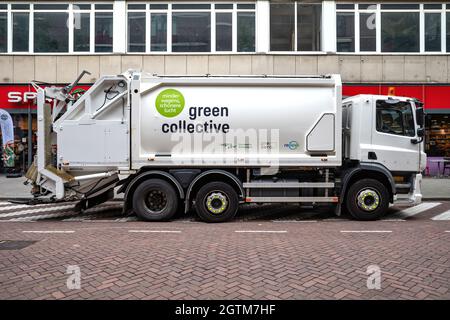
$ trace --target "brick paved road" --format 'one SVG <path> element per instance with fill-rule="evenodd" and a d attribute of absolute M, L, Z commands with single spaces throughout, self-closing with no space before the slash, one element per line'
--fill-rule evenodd
<path fill-rule="evenodd" d="M 391 208 L 391 213 L 381 222 L 358 222 L 334 217 L 330 208 L 315 209 L 283 206 L 252 206 L 241 211 L 235 222 L 214 225 L 198 222 L 192 214 L 168 223 L 149 223 L 137 221 L 136 217 L 121 217 L 119 203 L 110 203 L 81 215 L 73 213 L 73 204 L 57 204 L 31 207 L 0 202 L 0 249 L 0 288 L 0 299 L 107 299 L 111 298 L 130 299 L 343 299 L 367 298 L 372 299 L 450 299 L 450 202 L 427 202 L 415 208 Z M 367 290 L 367 268 L 370 264 L 381 267 L 381 290 Z M 78 265 L 81 271 L 81 290 L 69 290 L 65 284 L 69 276 L 66 272 L 68 265 Z M 6 240 L 36 241 L 25 248 L 6 250 L 4 246 L 26 244 L 2 242 Z"/>

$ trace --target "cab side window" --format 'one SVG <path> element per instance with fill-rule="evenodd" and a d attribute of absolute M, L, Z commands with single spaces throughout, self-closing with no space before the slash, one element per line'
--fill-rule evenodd
<path fill-rule="evenodd" d="M 415 136 L 415 131 L 414 120 L 411 105 L 406 102 L 400 102 L 393 104 L 386 103 L 386 102 L 378 99 L 376 106 L 376 130 L 383 133 L 398 135 L 409 136 Z"/>

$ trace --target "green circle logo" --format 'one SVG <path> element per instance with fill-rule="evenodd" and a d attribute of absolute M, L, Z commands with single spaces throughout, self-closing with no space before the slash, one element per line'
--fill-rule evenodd
<path fill-rule="evenodd" d="M 161 91 L 158 95 L 156 99 L 155 105 L 158 112 L 163 116 L 170 118 L 174 117 L 180 114 L 183 110 L 185 105 L 185 101 L 183 95 L 178 91 L 174 89 L 168 89 Z"/>

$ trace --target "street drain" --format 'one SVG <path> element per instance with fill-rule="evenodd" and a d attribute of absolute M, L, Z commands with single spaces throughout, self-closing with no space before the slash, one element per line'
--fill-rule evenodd
<path fill-rule="evenodd" d="M 19 250 L 27 247 L 33 244 L 38 241 L 34 241 L 16 240 L 18 241 L 12 240 L 0 240 L 0 250 Z"/>

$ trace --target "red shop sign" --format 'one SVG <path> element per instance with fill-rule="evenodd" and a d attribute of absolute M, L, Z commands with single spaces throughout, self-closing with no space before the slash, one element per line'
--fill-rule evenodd
<path fill-rule="evenodd" d="M 36 108 L 35 101 L 36 96 L 36 92 L 31 85 L 0 85 L 0 109 L 26 109 L 30 107 L 34 110 Z M 90 86 L 82 85 L 84 86 L 78 86 L 75 88 L 82 88 L 88 90 Z"/>

